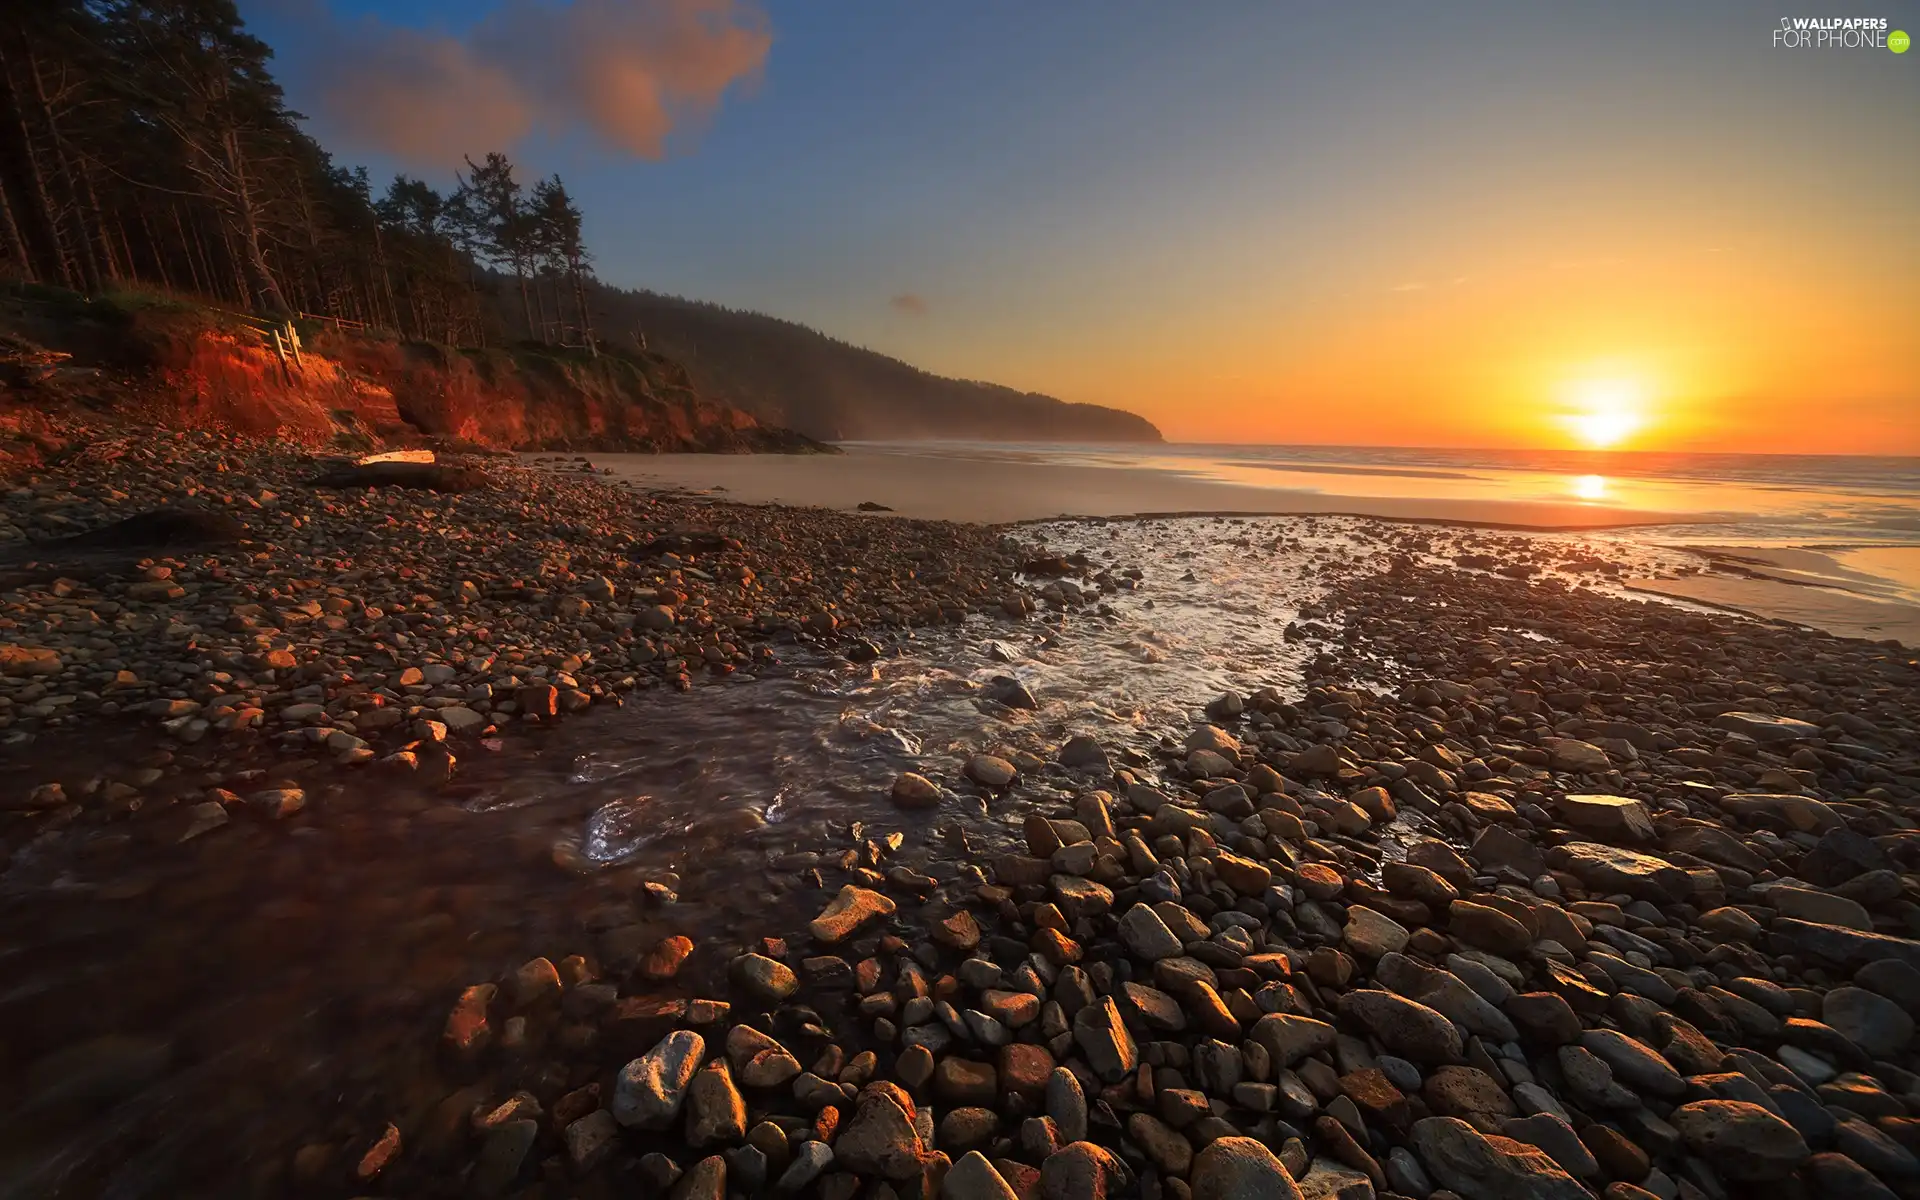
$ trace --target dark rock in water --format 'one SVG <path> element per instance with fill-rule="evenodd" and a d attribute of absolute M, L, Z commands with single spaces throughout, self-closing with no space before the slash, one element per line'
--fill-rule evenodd
<path fill-rule="evenodd" d="M 1082 567 L 1072 559 L 1060 556 L 1042 556 L 1026 560 L 1019 568 L 1020 573 L 1033 576 L 1060 577 L 1079 574 Z"/>
<path fill-rule="evenodd" d="M 863 663 L 875 661 L 881 656 L 882 652 L 880 647 L 870 640 L 863 639 L 853 642 L 847 649 L 846 656 L 853 663 Z"/>
<path fill-rule="evenodd" d="M 336 463 L 311 481 L 311 486 L 337 489 L 392 487 L 448 493 L 463 493 L 486 487 L 486 476 L 478 470 L 436 463 L 378 462 L 362 464 Z"/>
<path fill-rule="evenodd" d="M 863 501 L 856 506 L 858 511 L 873 512 L 890 512 L 895 511 L 891 507 L 871 501 Z"/>
<path fill-rule="evenodd" d="M 1008 708 L 1032 710 L 1039 708 L 1037 701 L 1026 687 L 1018 680 L 1009 676 L 995 676 L 983 691 L 987 698 Z"/>
<path fill-rule="evenodd" d="M 1063 744 L 1059 757 L 1060 762 L 1068 768 L 1101 773 L 1107 772 L 1110 768 L 1110 759 L 1104 748 L 1093 738 L 1083 735 L 1076 735 Z"/>

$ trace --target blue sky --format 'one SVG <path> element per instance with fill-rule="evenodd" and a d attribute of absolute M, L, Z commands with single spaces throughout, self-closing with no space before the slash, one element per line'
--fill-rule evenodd
<path fill-rule="evenodd" d="M 772 43 L 754 77 L 729 84 L 713 110 L 675 127 L 659 160 L 615 151 L 583 131 L 539 131 L 511 149 L 530 175 L 558 170 L 582 202 L 602 278 L 786 316 L 937 370 L 1140 409 L 1180 432 L 1204 435 L 1209 405 L 1244 421 L 1318 401 L 1380 412 L 1378 438 L 1409 405 L 1407 365 L 1381 375 L 1382 339 L 1428 355 L 1447 340 L 1486 356 L 1513 313 L 1564 312 L 1563 326 L 1536 331 L 1534 345 L 1499 348 L 1518 379 L 1530 355 L 1693 372 L 1693 391 L 1765 395 L 1843 376 L 1849 404 L 1920 397 L 1913 368 L 1880 363 L 1900 342 L 1887 306 L 1915 299 L 1910 226 L 1920 195 L 1911 137 L 1920 105 L 1920 53 L 1775 50 L 1768 41 L 1779 15 L 1737 4 L 1369 6 L 1133 2 L 773 3 L 759 9 Z M 1609 315 L 1637 291 L 1670 298 L 1691 288 L 1700 344 L 1778 337 L 1785 310 L 1731 314 L 1764 293 L 1815 290 L 1866 325 L 1834 361 L 1735 370 L 1671 332 L 1683 311 L 1641 328 Z M 318 96 L 327 68 L 317 0 L 241 0 L 252 27 L 286 57 L 290 99 L 339 158 L 450 181 L 446 168 L 348 144 Z M 370 15 L 387 27 L 461 36 L 486 20 L 490 5 L 332 0 L 331 27 Z M 1428 407 L 1496 382 L 1449 361 L 1428 384 Z M 1873 10 L 1920 32 L 1920 6 L 1910 0 Z M 1713 253 L 1738 259 L 1748 275 L 1682 264 Z M 497 147 L 447 145 L 442 163 Z M 888 303 L 903 292 L 925 299 L 919 314 Z M 641 0 L 643 4 L 724 4 L 726 0 Z"/>

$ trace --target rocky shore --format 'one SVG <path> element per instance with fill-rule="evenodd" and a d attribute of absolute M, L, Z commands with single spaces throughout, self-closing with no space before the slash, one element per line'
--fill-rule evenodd
<path fill-rule="evenodd" d="M 1010 543 L 991 530 L 947 523 L 873 521 L 824 511 L 727 506 L 645 496 L 601 480 L 582 458 L 528 465 L 482 456 L 422 470 L 339 470 L 303 448 L 199 433 L 95 440 L 54 469 L 14 479 L 0 499 L 0 739 L 21 748 L 37 737 L 84 734 L 112 717 L 142 719 L 179 745 L 217 739 L 239 751 L 263 743 L 324 761 L 448 773 L 463 742 L 607 703 L 635 690 L 753 669 L 779 641 L 858 642 L 864 631 L 957 621 L 976 609 L 1023 611 Z M 7 801 L 74 820 L 96 805 L 141 806 L 138 781 L 103 780 L 101 796 L 67 796 L 55 785 Z M 274 810 L 295 802 L 273 787 L 251 801 Z"/>
<path fill-rule="evenodd" d="M 1920 1002 L 1920 672 L 1907 650 L 1619 598 L 1573 584 L 1586 565 L 1521 539 L 1378 525 L 1373 567 L 1339 570 L 1286 634 L 1314 654 L 1302 693 L 1227 692 L 1156 740 L 1074 736 L 1034 750 L 927 757 L 891 791 L 910 834 L 853 828 L 844 842 L 772 862 L 797 913 L 767 913 L 765 936 L 734 930 L 718 963 L 665 888 L 604 891 L 545 952 L 422 997 L 431 1026 L 396 1025 L 410 1086 L 344 1073 L 337 1120 L 238 1154 L 258 1194 L 955 1200 L 1294 1197 L 1540 1200 L 1920 1196 L 1920 1082 L 1911 1012 Z M 798 640 L 864 658 L 884 628 L 1036 612 L 1092 623 L 1139 578 L 1098 555 L 1037 554 L 984 528 L 648 498 L 581 472 L 479 462 L 462 492 L 307 487 L 315 464 L 295 453 L 187 438 L 121 447 L 7 493 L 10 542 L 82 530 L 187 500 L 236 520 L 219 545 L 60 548 L 12 553 L 4 711 L 18 754 L 126 715 L 195 754 L 230 743 L 272 758 L 233 788 L 155 767 L 76 791 L 16 771 L 7 838 L 17 852 L 57 828 L 136 821 L 193 841 L 320 819 L 282 778 L 294 762 L 439 784 L 474 740 L 706 672 L 748 672 Z M 1017 822 L 1023 845 L 982 855 L 940 822 L 978 805 Z M 992 702 L 1017 710 L 1033 700 L 1009 685 Z"/>

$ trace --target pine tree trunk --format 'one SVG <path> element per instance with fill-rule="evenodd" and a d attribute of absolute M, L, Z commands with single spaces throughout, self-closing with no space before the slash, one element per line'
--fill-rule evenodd
<path fill-rule="evenodd" d="M 19 139 L 19 152 L 28 183 L 28 228 L 36 227 L 41 244 L 43 268 L 51 264 L 51 275 L 63 286 L 71 288 L 75 283 L 61 248 L 54 208 L 41 162 L 20 96 L 13 85 L 10 59 L 4 54 L 4 43 L 0 43 L 0 105 L 4 105 Z"/>
<path fill-rule="evenodd" d="M 8 196 L 4 178 L 0 178 L 0 229 L 4 230 L 8 259 L 16 265 L 21 279 L 27 282 L 35 282 L 36 276 L 26 243 L 16 219 L 11 201 Z"/>
<path fill-rule="evenodd" d="M 97 257 L 105 280 L 117 280 L 131 274 L 132 268 L 130 258 L 125 264 L 127 270 L 123 271 L 113 243 L 112 232 L 107 223 L 104 211 L 99 203 L 93 176 L 92 163 L 83 157 L 78 170 L 85 203 L 84 216 L 92 233 Z"/>
<path fill-rule="evenodd" d="M 47 130 L 52 150 L 55 174 L 60 180 L 66 208 L 85 224 L 80 194 L 62 133 L 48 101 L 37 55 L 29 40 L 26 44 L 26 67 L 38 118 Z M 60 239 L 68 246 L 81 270 L 86 292 L 96 294 L 102 290 L 103 278 L 102 266 L 96 256 L 91 230 L 82 229 L 77 237 Z"/>
<path fill-rule="evenodd" d="M 251 293 L 250 303 L 275 316 L 288 316 L 291 311 L 262 249 L 257 210 L 246 171 L 246 163 L 234 130 L 223 130 L 221 145 L 234 186 L 232 207 L 238 224 L 239 250 L 245 282 Z"/>
<path fill-rule="evenodd" d="M 534 297 L 538 313 L 540 332 L 539 340 L 543 344 L 550 344 L 548 335 L 551 324 L 548 317 L 545 294 L 540 285 L 539 277 L 535 276 L 533 283 Z M 564 330 L 557 340 L 564 345 Z"/>
<path fill-rule="evenodd" d="M 577 267 L 571 271 L 578 316 L 583 337 L 592 357 L 598 359 L 597 343 L 594 337 L 581 273 Z"/>
<path fill-rule="evenodd" d="M 173 208 L 174 221 L 181 241 L 182 252 L 187 261 L 196 293 L 211 298 L 215 292 L 211 267 L 198 223 L 194 223 L 192 237 L 188 236 L 187 228 L 181 217 L 178 205 Z"/>
<path fill-rule="evenodd" d="M 523 268 L 516 263 L 516 273 L 520 295 L 523 305 L 523 316 L 527 329 L 529 340 L 537 340 L 534 331 L 532 307 L 528 291 L 528 281 Z"/>
<path fill-rule="evenodd" d="M 164 288 L 171 292 L 174 288 L 163 248 L 153 229 L 145 205 L 136 208 L 149 253 L 155 265 L 157 273 Z"/>

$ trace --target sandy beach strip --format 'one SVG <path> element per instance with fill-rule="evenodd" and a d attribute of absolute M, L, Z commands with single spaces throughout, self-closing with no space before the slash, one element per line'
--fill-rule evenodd
<path fill-rule="evenodd" d="M 711 493 L 727 501 L 850 510 L 864 503 L 881 505 L 898 516 L 994 524 L 1077 516 L 1126 516 L 1148 514 L 1340 514 L 1530 529 L 1576 529 L 1665 524 L 1679 517 L 1583 503 L 1331 495 L 1296 489 L 1254 487 L 1209 480 L 1175 471 L 1136 466 L 1117 467 L 856 448 L 831 456 L 592 455 L 592 462 L 644 488 Z"/>

